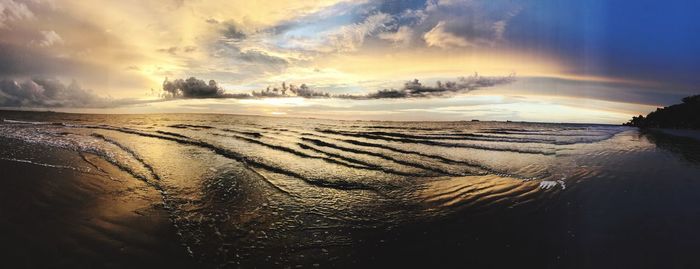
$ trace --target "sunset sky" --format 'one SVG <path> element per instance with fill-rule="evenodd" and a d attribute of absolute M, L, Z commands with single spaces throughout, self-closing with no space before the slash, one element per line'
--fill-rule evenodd
<path fill-rule="evenodd" d="M 382 120 L 515 120 L 567 122 L 622 123 L 633 115 L 644 114 L 660 106 L 676 103 L 684 96 L 700 93 L 700 20 L 696 14 L 700 7 L 700 1 L 564 1 L 546 0 L 332 1 L 226 1 L 180 0 L 158 1 L 0 0 L 0 107 L 107 113 L 200 112 Z M 285 83 L 298 85 L 305 84 L 314 90 L 336 94 L 365 95 L 382 89 L 401 88 L 406 81 L 417 79 L 426 85 L 475 75 L 501 77 L 515 74 L 515 80 L 447 95 L 421 98 L 357 99 L 287 97 L 281 98 L 162 98 L 163 81 L 195 77 L 206 81 L 214 80 L 228 93 L 246 93 Z"/>

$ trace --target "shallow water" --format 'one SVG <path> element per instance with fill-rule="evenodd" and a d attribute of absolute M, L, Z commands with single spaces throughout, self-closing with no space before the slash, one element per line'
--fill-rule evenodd
<path fill-rule="evenodd" d="M 498 267 L 512 265 L 595 268 L 621 266 L 654 267 L 700 265 L 692 250 L 700 248 L 700 233 L 694 230 L 700 222 L 700 157 L 700 148 L 696 141 L 640 132 L 633 128 L 599 125 L 480 122 L 379 122 L 259 117 L 253 116 L 172 114 L 152 115 L 93 115 L 15 112 L 0 112 L 0 137 L 99 156 L 158 191 L 184 253 L 199 263 L 214 266 L 375 266 L 398 265 L 419 266 L 455 264 Z M 38 164 L 59 169 L 86 169 L 87 163 L 58 161 Z M 42 155 L 28 146 L 20 159 L 9 151 L 1 159 L 16 162 L 35 162 L 25 156 Z"/>

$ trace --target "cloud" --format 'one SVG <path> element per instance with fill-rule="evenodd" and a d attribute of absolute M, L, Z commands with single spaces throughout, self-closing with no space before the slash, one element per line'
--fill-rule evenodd
<path fill-rule="evenodd" d="M 28 46 L 25 44 L 17 45 L 4 43 L 0 40 L 0 78 L 43 76 L 52 77 L 82 72 L 85 64 L 74 57 L 60 57 L 52 55 L 41 47 L 37 46 Z M 94 66 L 89 66 L 86 69 L 94 71 L 99 70 Z"/>
<path fill-rule="evenodd" d="M 57 33 L 53 30 L 49 30 L 51 31 L 40 31 L 42 38 L 41 40 L 34 40 L 30 43 L 40 46 L 38 47 L 49 47 L 54 45 L 55 44 L 63 44 L 64 42 L 63 38 Z"/>
<path fill-rule="evenodd" d="M 164 92 L 163 96 L 166 99 L 187 99 L 210 98 L 235 98 L 239 99 L 248 97 L 250 95 L 244 94 L 225 94 L 223 89 L 219 87 L 216 81 L 210 80 L 208 83 L 203 80 L 198 79 L 194 77 L 191 77 L 185 80 L 179 79 L 170 82 L 167 78 L 163 83 L 162 88 Z"/>
<path fill-rule="evenodd" d="M 511 75 L 506 77 L 487 77 L 476 75 L 469 77 L 462 77 L 454 81 L 442 82 L 438 80 L 434 86 L 424 85 L 417 79 L 405 83 L 403 87 L 399 89 L 386 89 L 364 95 L 339 95 L 338 98 L 363 100 L 370 99 L 393 99 L 416 98 L 450 97 L 455 95 L 469 92 L 478 89 L 511 83 L 515 81 L 515 76 Z"/>
<path fill-rule="evenodd" d="M 403 26 L 411 29 L 413 33 L 412 41 L 416 45 L 438 48 L 491 47 L 498 45 L 505 41 L 505 33 L 508 28 L 510 20 L 522 10 L 524 4 L 506 0 L 491 0 L 487 1 L 479 0 L 437 0 L 428 2 L 422 7 L 413 7 L 394 13 L 396 24 L 394 28 L 400 30 Z M 396 43 L 393 39 L 380 36 L 379 38 Z"/>
<path fill-rule="evenodd" d="M 185 0 L 173 0 L 173 3 L 176 9 L 181 7 L 185 4 Z"/>
<path fill-rule="evenodd" d="M 134 38 L 141 35 L 134 34 L 123 25 L 109 25 L 107 16 L 96 9 L 85 11 L 70 1 L 32 0 L 0 0 L 0 19 L 6 27 L 0 27 L 0 79 L 10 79 L 22 81 L 33 77 L 55 78 L 68 83 L 72 79 L 79 81 L 82 86 L 93 89 L 101 93 L 109 93 L 118 96 L 130 96 L 134 93 L 140 93 L 152 86 L 152 80 L 143 73 L 125 70 L 125 66 L 147 66 L 147 60 L 150 64 L 164 66 L 162 62 L 154 62 L 165 57 L 155 54 L 156 47 L 150 47 L 144 39 L 137 45 L 129 45 L 124 36 Z M 142 23 L 140 30 L 154 27 Z M 19 12 L 26 15 L 10 15 Z M 116 9 L 110 3 L 110 10 Z M 98 16 L 102 19 L 92 20 Z"/>
<path fill-rule="evenodd" d="M 394 18 L 388 14 L 382 13 L 377 13 L 367 17 L 364 21 L 356 24 L 343 26 L 336 30 L 326 33 L 325 34 L 325 41 L 333 50 L 342 52 L 347 51 L 355 51 L 363 44 L 366 37 L 372 35 L 386 31 L 388 29 L 388 25 Z"/>
<path fill-rule="evenodd" d="M 181 47 L 173 46 L 171 47 L 158 49 L 157 51 L 163 53 L 167 53 L 171 55 L 175 56 L 179 54 L 179 52 L 189 53 L 193 52 L 197 50 L 197 46 L 187 46 Z"/>
<path fill-rule="evenodd" d="M 494 36 L 495 36 L 497 40 L 502 40 L 504 39 L 504 35 L 506 30 L 508 21 L 506 20 L 501 20 L 494 23 L 493 24 L 492 28 L 494 31 Z"/>
<path fill-rule="evenodd" d="M 244 32 L 239 29 L 239 25 L 238 27 L 234 22 L 229 21 L 224 23 L 224 27 L 222 31 L 222 35 L 226 38 L 232 40 L 242 40 L 246 38 L 247 36 Z"/>
<path fill-rule="evenodd" d="M 464 38 L 451 33 L 445 31 L 445 21 L 440 21 L 436 26 L 422 36 L 429 47 L 439 47 L 443 48 L 458 47 L 465 47 L 476 46 Z"/>
<path fill-rule="evenodd" d="M 273 44 L 278 44 L 280 48 L 325 53 L 350 52 L 361 50 L 367 40 L 390 42 L 394 47 L 405 48 L 412 46 L 424 46 L 436 48 L 492 47 L 504 41 L 509 21 L 522 10 L 522 4 L 508 0 L 450 0 L 424 1 L 368 1 L 350 6 L 342 5 L 291 21 L 274 28 Z"/>
<path fill-rule="evenodd" d="M 253 62 L 265 64 L 278 65 L 286 65 L 289 63 L 285 59 L 269 55 L 265 52 L 257 50 L 247 50 L 249 51 L 242 52 L 238 55 L 238 59 L 248 62 Z"/>
<path fill-rule="evenodd" d="M 247 93 L 233 94 L 225 93 L 223 89 L 219 87 L 216 81 L 211 80 L 207 83 L 203 80 L 191 77 L 186 80 L 180 79 L 173 81 L 165 80 L 163 84 L 164 97 L 169 98 L 189 99 L 204 98 L 225 98 L 236 99 L 269 98 L 299 97 L 312 99 L 319 98 L 328 98 L 358 100 L 387 99 L 413 99 L 426 98 L 449 97 L 479 89 L 515 82 L 515 76 L 511 75 L 504 77 L 487 77 L 476 75 L 468 77 L 462 77 L 454 81 L 438 82 L 433 86 L 424 85 L 417 80 L 407 81 L 401 89 L 386 89 L 366 94 L 331 94 L 327 92 L 314 90 L 305 84 L 297 86 L 283 82 L 279 88 L 270 86 L 263 90 Z"/>
<path fill-rule="evenodd" d="M 184 52 L 187 53 L 193 52 L 197 50 L 197 47 L 195 46 L 185 46 L 183 49 Z"/>
<path fill-rule="evenodd" d="M 266 90 L 254 91 L 250 95 L 257 98 L 278 97 L 291 97 L 314 98 L 328 98 L 332 96 L 326 92 L 317 91 L 310 89 L 306 84 L 302 84 L 298 87 L 292 84 L 287 85 L 287 84 L 283 82 L 281 88 L 273 87 L 268 86 Z"/>
<path fill-rule="evenodd" d="M 99 4 L 80 4 L 72 2 L 57 2 L 57 8 L 51 8 L 42 0 L 0 0 L 4 10 L 7 2 L 13 5 L 13 14 L 26 14 L 8 16 L 5 10 L 2 18 L 12 17 L 12 21 L 4 20 L 10 28 L 0 30 L 3 46 L 12 47 L 14 51 L 0 51 L 0 78 L 21 79 L 39 76 L 57 78 L 62 80 L 75 78 L 85 87 L 109 93 L 118 97 L 135 95 L 150 88 L 160 88 L 161 78 L 167 76 L 172 78 L 205 77 L 230 85 L 237 84 L 249 89 L 294 78 L 325 89 L 330 85 L 362 83 L 356 80 L 363 75 L 353 73 L 349 65 L 329 66 L 325 61 L 345 52 L 356 52 L 361 55 L 389 43 L 407 50 L 412 45 L 423 45 L 422 36 L 426 29 L 414 29 L 413 25 L 399 17 L 409 13 L 406 9 L 425 9 L 425 1 L 416 1 L 404 5 L 404 1 L 323 1 L 306 2 L 280 1 L 281 6 L 293 4 L 294 8 L 279 8 L 275 5 L 238 2 L 232 4 L 171 0 L 166 3 L 138 6 L 117 2 L 109 4 L 109 9 L 95 9 Z M 303 38 L 309 45 L 309 50 L 286 47 L 288 38 Z M 330 71 L 317 73 L 310 77 L 303 77 L 295 71 L 318 68 Z M 164 14 L 188 23 L 187 30 L 169 22 Z M 123 14 L 152 14 L 125 21 L 120 19 Z M 404 74 L 392 75 L 390 79 L 407 78 Z M 346 92 L 343 88 L 333 87 L 335 93 Z M 182 8 L 175 10 L 170 2 L 178 3 Z M 394 11 L 380 6 L 397 7 Z M 404 71 L 412 75 L 420 72 Z M 262 9 L 271 9 L 265 12 L 256 12 Z M 413 17 L 421 17 L 415 11 Z M 370 89 L 380 89 L 375 85 Z"/>
<path fill-rule="evenodd" d="M 394 32 L 384 32 L 379 34 L 378 36 L 380 39 L 387 40 L 392 42 L 394 46 L 399 47 L 405 47 L 409 45 L 414 35 L 414 31 L 410 27 L 406 26 L 401 26 Z"/>
<path fill-rule="evenodd" d="M 159 49 L 157 50 L 158 52 L 167 53 L 172 55 L 176 55 L 179 50 L 179 48 L 175 46 L 172 47 Z"/>
<path fill-rule="evenodd" d="M 17 2 L 13 0 L 0 0 L 0 28 L 4 28 L 8 27 L 8 23 L 21 20 L 28 19 L 33 19 L 35 16 L 33 12 L 29 9 L 25 3 Z"/>
<path fill-rule="evenodd" d="M 167 78 L 163 83 L 163 90 L 172 97 L 179 98 L 177 97 L 188 98 L 206 98 L 217 97 L 223 95 L 223 90 L 217 85 L 216 81 L 212 80 L 207 83 L 203 80 L 196 79 L 194 76 L 185 80 L 181 79 L 177 79 L 173 81 L 169 81 Z"/>
<path fill-rule="evenodd" d="M 390 30 L 394 17 L 390 14 L 379 12 L 375 12 L 370 14 L 362 14 L 361 19 L 353 23 L 345 24 L 338 24 L 331 19 L 316 17 L 322 15 L 311 16 L 300 21 L 296 21 L 283 25 L 273 30 L 283 32 L 274 37 L 277 39 L 276 44 L 282 44 L 281 48 L 286 49 L 298 50 L 317 53 L 318 52 L 325 53 L 352 52 L 360 49 L 368 37 L 377 35 Z M 314 21 L 319 22 L 317 27 Z"/>
<path fill-rule="evenodd" d="M 139 103 L 140 101 L 129 99 L 122 99 L 116 100 L 95 95 L 92 91 L 81 88 L 77 81 L 72 81 L 68 86 L 56 79 L 36 78 L 23 81 L 19 81 L 7 79 L 0 80 L 0 107 L 61 107 L 84 108 L 95 108 L 114 107 L 123 105 Z"/>

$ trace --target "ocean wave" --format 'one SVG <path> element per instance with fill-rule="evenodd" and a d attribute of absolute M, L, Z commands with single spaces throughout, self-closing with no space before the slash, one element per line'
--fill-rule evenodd
<path fill-rule="evenodd" d="M 310 179 L 299 174 L 265 162 L 260 160 L 244 156 L 236 152 L 199 140 L 195 140 L 183 135 L 183 138 L 160 135 L 130 129 L 109 127 L 102 127 L 92 126 L 89 128 L 98 128 L 115 131 L 147 137 L 173 141 L 185 145 L 191 145 L 209 149 L 222 156 L 233 159 L 247 165 L 268 170 L 274 172 L 300 179 L 310 184 L 322 187 L 339 189 L 344 190 L 376 190 L 376 188 L 359 182 L 341 181 L 328 181 L 316 179 Z"/>
<path fill-rule="evenodd" d="M 64 123 L 60 122 L 52 122 L 32 121 L 12 120 L 8 119 L 2 119 L 3 124 L 4 123 L 13 124 L 19 124 L 38 125 L 58 125 L 60 126 L 65 125 Z"/>
<path fill-rule="evenodd" d="M 152 120 L 125 116 L 113 120 L 86 115 L 81 118 L 47 118 L 44 123 L 4 122 L 0 126 L 0 136 L 77 151 L 92 167 L 76 161 L 95 172 L 130 175 L 147 183 L 148 187 L 158 190 L 178 236 L 190 254 L 199 259 L 227 262 L 243 260 L 259 254 L 261 249 L 297 253 L 333 251 L 332 246 L 352 247 L 369 231 L 383 232 L 440 217 L 469 216 L 497 209 L 509 210 L 515 207 L 549 202 L 548 198 L 578 190 L 580 181 L 608 176 L 603 164 L 616 164 L 621 156 L 628 156 L 632 147 L 623 142 L 634 134 L 617 135 L 620 130 L 610 127 L 581 128 L 562 125 L 545 125 L 485 123 L 426 123 L 424 127 L 416 124 L 369 122 L 350 123 L 341 121 L 209 116 L 203 115 L 175 115 Z M 578 144 L 579 139 L 596 143 Z M 558 145 L 560 139 L 569 144 L 562 146 Z"/>
<path fill-rule="evenodd" d="M 215 127 L 205 125 L 201 125 L 183 124 L 175 124 L 173 125 L 168 125 L 168 127 L 184 129 L 190 128 L 199 129 L 211 129 Z"/>
<path fill-rule="evenodd" d="M 52 164 L 34 161 L 30 160 L 11 158 L 0 157 L 0 160 L 30 164 L 40 166 L 52 168 L 62 169 L 66 169 L 80 172 L 85 173 L 90 173 L 91 171 L 87 169 L 83 169 L 71 166 L 55 164 Z"/>
<path fill-rule="evenodd" d="M 396 142 L 420 144 L 450 148 L 467 148 L 492 151 L 505 151 L 526 154 L 554 155 L 556 153 L 552 150 L 542 150 L 522 148 L 515 148 L 491 146 L 485 146 L 472 144 L 444 142 L 424 139 L 420 139 L 401 137 L 394 137 L 362 133 L 353 133 L 324 129 L 317 129 L 318 132 L 332 134 L 354 137 L 360 137 L 368 139 L 391 141 Z"/>

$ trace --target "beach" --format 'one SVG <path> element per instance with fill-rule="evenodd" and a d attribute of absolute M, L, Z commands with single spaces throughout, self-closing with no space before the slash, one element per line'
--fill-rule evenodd
<path fill-rule="evenodd" d="M 663 133 L 669 135 L 680 137 L 691 138 L 696 140 L 700 140 L 700 130 L 686 130 L 678 129 L 658 128 L 654 128 L 651 130 Z"/>
<path fill-rule="evenodd" d="M 699 197 L 700 142 L 621 126 L 597 125 L 487 122 L 372 122 L 198 114 L 106 115 L 19 112 L 1 112 L 0 146 L 0 234 L 4 240 L 1 258 L 14 268 L 74 267 L 142 268 L 149 267 L 191 268 L 289 268 L 426 267 L 440 265 L 486 267 L 679 268 L 700 266 L 693 252 L 700 247 L 700 224 Z"/>
<path fill-rule="evenodd" d="M 3 240 L 1 254 L 12 268 L 115 268 L 163 266 L 187 267 L 192 261 L 180 244 L 158 192 L 148 187 L 145 183 L 122 171 L 95 155 L 85 154 L 83 159 L 79 153 L 8 139 L 0 138 L 0 168 L 3 186 L 0 198 L 0 236 Z"/>

